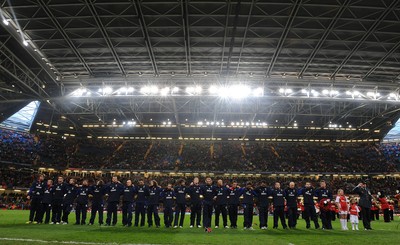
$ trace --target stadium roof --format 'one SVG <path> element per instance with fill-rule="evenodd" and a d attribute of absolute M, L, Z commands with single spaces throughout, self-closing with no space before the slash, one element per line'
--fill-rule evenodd
<path fill-rule="evenodd" d="M 0 4 L 2 22 L 0 26 L 0 102 L 3 120 L 31 101 L 37 100 L 42 102 L 33 130 L 87 136 L 124 136 L 188 138 L 192 137 L 270 139 L 280 138 L 346 140 L 382 139 L 399 117 L 400 45 L 400 0 L 371 0 L 357 1 L 343 0 L 211 1 L 182 0 L 178 1 L 124 0 L 113 1 L 93 0 L 10 1 L 2 0 Z"/>

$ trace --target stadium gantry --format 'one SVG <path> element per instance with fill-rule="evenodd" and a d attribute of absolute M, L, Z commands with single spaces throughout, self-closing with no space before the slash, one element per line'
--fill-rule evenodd
<path fill-rule="evenodd" d="M 0 88 L 1 122 L 32 101 L 40 101 L 41 105 L 31 130 L 65 136 L 100 137 L 244 140 L 280 140 L 337 142 L 380 141 L 392 127 L 399 117 L 400 41 L 400 9 L 398 0 L 366 1 L 285 0 L 275 1 L 240 0 L 213 1 L 187 0 L 172 1 L 106 0 L 4 1 L 0 2 L 2 22 L 0 26 Z"/>

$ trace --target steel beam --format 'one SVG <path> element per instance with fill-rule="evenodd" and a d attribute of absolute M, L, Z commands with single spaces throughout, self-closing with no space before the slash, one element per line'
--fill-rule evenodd
<path fill-rule="evenodd" d="M 93 17 L 96 22 L 103 37 L 117 65 L 123 76 L 127 75 L 123 65 L 114 47 L 114 45 L 111 40 L 104 25 L 103 24 L 101 19 L 97 12 L 95 5 L 92 0 L 85 0 L 86 5 L 87 7 L 90 11 Z"/>
<path fill-rule="evenodd" d="M 139 0 L 132 0 L 132 3 L 136 11 L 137 16 L 139 20 L 140 25 L 144 39 L 149 56 L 152 66 L 155 77 L 159 75 L 159 73 L 154 53 L 153 48 L 151 41 L 150 36 L 148 32 L 146 23 L 144 15 L 142 11 L 141 5 L 141 1 Z"/>
<path fill-rule="evenodd" d="M 268 77 L 269 77 L 273 69 L 277 59 L 281 51 L 287 36 L 291 28 L 295 18 L 302 3 L 302 0 L 296 0 L 293 5 L 291 12 L 285 26 L 281 35 L 278 43 L 268 67 L 266 71 L 267 78 Z"/>
<path fill-rule="evenodd" d="M 73 52 L 77 57 L 79 60 L 81 64 L 86 70 L 90 76 L 93 76 L 93 73 L 91 69 L 88 65 L 76 46 L 69 36 L 58 21 L 57 18 L 52 12 L 47 4 L 44 0 L 38 0 L 38 3 L 43 10 L 49 17 L 52 22 L 58 31 L 63 37 Z"/>
<path fill-rule="evenodd" d="M 332 72 L 330 76 L 332 79 L 336 76 L 352 57 L 358 50 L 371 34 L 374 33 L 377 28 L 386 17 L 389 13 L 391 13 L 397 6 L 398 8 L 399 0 L 394 0 L 390 2 L 391 3 L 387 7 L 377 19 L 370 27 L 365 33 L 362 37 L 357 43 L 350 51 L 342 61 L 338 67 Z"/>

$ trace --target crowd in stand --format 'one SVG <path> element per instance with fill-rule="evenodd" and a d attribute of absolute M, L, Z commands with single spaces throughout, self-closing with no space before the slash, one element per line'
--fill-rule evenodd
<path fill-rule="evenodd" d="M 171 170 L 202 171 L 247 171 L 288 172 L 360 172 L 364 173 L 379 172 L 394 172 L 399 170 L 400 160 L 400 146 L 396 144 L 320 144 L 292 143 L 230 142 L 152 141 L 145 140 L 137 141 L 63 138 L 51 135 L 35 135 L 5 130 L 0 130 L 0 161 L 28 164 L 38 167 L 101 169 Z"/>

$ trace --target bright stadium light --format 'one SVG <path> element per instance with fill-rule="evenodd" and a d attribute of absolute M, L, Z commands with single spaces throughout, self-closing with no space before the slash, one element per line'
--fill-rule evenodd
<path fill-rule="evenodd" d="M 118 95 L 122 94 L 126 94 L 128 90 L 126 87 L 123 87 L 121 88 L 116 91 Z"/>
<path fill-rule="evenodd" d="M 160 94 L 163 96 L 167 96 L 170 92 L 170 88 L 168 87 L 164 87 L 166 88 L 162 88 L 160 91 Z"/>
<path fill-rule="evenodd" d="M 228 97 L 237 98 L 244 98 L 249 96 L 251 92 L 251 90 L 248 86 L 242 85 L 235 85 L 230 87 L 226 90 L 228 91 L 227 95 Z"/>
<path fill-rule="evenodd" d="M 201 94 L 202 90 L 202 87 L 200 86 L 196 86 L 195 89 L 195 93 L 197 94 Z"/>
<path fill-rule="evenodd" d="M 88 92 L 86 88 L 79 88 L 77 89 L 71 93 L 71 96 L 80 97 L 86 94 L 87 95 L 91 95 L 91 93 L 89 90 Z"/>
<path fill-rule="evenodd" d="M 196 86 L 194 87 L 190 86 L 186 88 L 186 93 L 193 95 L 197 94 L 201 94 L 202 90 L 202 87 L 200 86 Z"/>
<path fill-rule="evenodd" d="M 211 87 L 210 85 L 209 92 L 211 94 L 217 94 L 219 89 L 217 86 L 213 85 Z"/>
<path fill-rule="evenodd" d="M 153 94 L 157 94 L 159 90 L 157 86 L 151 86 L 150 88 L 150 92 Z"/>
<path fill-rule="evenodd" d="M 289 88 L 281 88 L 277 91 L 279 91 L 279 93 L 287 95 L 288 94 L 294 93 L 293 92 L 293 90 Z"/>
<path fill-rule="evenodd" d="M 187 93 L 192 94 L 194 91 L 194 87 L 187 87 L 186 90 Z"/>
<path fill-rule="evenodd" d="M 258 97 L 262 97 L 264 94 L 264 89 L 261 87 L 259 87 L 253 90 L 253 96 Z"/>
<path fill-rule="evenodd" d="M 127 92 L 130 93 L 134 92 L 134 88 L 132 87 L 128 87 Z"/>
<path fill-rule="evenodd" d="M 367 96 L 373 98 L 373 99 L 377 99 L 380 95 L 380 93 L 376 92 L 367 92 Z"/>
<path fill-rule="evenodd" d="M 388 99 L 391 99 L 398 100 L 398 96 L 399 98 L 398 94 L 392 93 L 390 93 L 388 97 Z"/>
<path fill-rule="evenodd" d="M 103 94 L 103 95 L 107 95 L 112 94 L 113 90 L 111 87 L 106 87 L 102 90 Z"/>
<path fill-rule="evenodd" d="M 311 90 L 311 94 L 316 97 L 319 96 L 319 92 L 315 90 Z"/>
<path fill-rule="evenodd" d="M 140 91 L 142 94 L 148 94 L 150 91 L 150 87 L 146 86 L 145 86 L 141 88 Z"/>
<path fill-rule="evenodd" d="M 24 46 L 28 46 L 28 42 L 25 40 L 23 40 L 23 42 Z"/>
<path fill-rule="evenodd" d="M 175 93 L 179 92 L 179 87 L 174 87 L 172 90 L 173 93 Z"/>
<path fill-rule="evenodd" d="M 7 26 L 9 25 L 9 22 L 5 19 L 3 19 L 3 23 Z"/>

